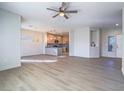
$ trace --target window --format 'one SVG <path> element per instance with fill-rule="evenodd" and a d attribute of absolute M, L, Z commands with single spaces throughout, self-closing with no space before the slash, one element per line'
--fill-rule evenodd
<path fill-rule="evenodd" d="M 115 36 L 108 36 L 108 50 L 109 52 L 113 52 L 114 51 L 114 47 L 116 43 L 116 41 Z"/>

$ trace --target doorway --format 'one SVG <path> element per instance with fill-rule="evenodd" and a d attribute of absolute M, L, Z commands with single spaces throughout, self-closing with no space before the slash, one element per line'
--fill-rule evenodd
<path fill-rule="evenodd" d="M 59 33 L 55 32 L 47 32 L 47 43 L 45 48 L 46 52 L 46 54 L 50 55 L 63 56 L 68 56 L 69 54 L 69 32 L 63 32 Z"/>

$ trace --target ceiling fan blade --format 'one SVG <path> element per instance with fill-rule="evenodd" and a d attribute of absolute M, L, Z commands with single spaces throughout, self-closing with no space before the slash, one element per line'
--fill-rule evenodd
<path fill-rule="evenodd" d="M 63 16 L 67 19 L 70 18 L 66 15 Z"/>
<path fill-rule="evenodd" d="M 67 7 L 63 10 L 66 11 L 68 7 Z"/>
<path fill-rule="evenodd" d="M 54 18 L 59 15 L 59 13 L 55 15 L 52 17 Z"/>
<path fill-rule="evenodd" d="M 64 7 L 66 5 L 65 1 L 64 3 L 63 1 L 61 6 Z"/>
<path fill-rule="evenodd" d="M 79 11 L 75 10 L 70 11 L 72 10 L 68 11 L 63 11 L 66 13 L 77 13 Z"/>
<path fill-rule="evenodd" d="M 48 8 L 46 9 L 49 10 L 59 12 L 59 11 L 54 9 Z"/>

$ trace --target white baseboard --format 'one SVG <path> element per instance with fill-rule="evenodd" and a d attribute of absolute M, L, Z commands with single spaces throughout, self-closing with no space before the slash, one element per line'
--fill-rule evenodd
<path fill-rule="evenodd" d="M 0 66 L 0 71 L 6 70 L 18 67 L 22 66 L 21 65 L 21 63 L 17 64 L 13 64 L 3 65 Z"/>
<path fill-rule="evenodd" d="M 102 56 L 100 57 L 112 58 L 119 58 L 121 57 L 116 57 L 106 56 Z"/>

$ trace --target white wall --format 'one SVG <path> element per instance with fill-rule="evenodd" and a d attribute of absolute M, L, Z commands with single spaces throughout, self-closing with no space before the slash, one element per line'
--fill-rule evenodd
<path fill-rule="evenodd" d="M 108 28 L 104 29 L 101 29 L 101 56 L 106 57 L 116 57 L 116 55 L 112 52 L 108 52 L 108 36 L 114 36 L 122 34 L 122 32 L 121 28 L 117 28 L 109 29 L 111 28 L 107 29 Z"/>
<path fill-rule="evenodd" d="M 45 43 L 45 36 L 44 32 L 31 31 L 31 30 L 22 29 L 21 34 L 21 56 L 27 56 L 31 55 L 44 54 L 45 48 L 44 41 Z"/>
<path fill-rule="evenodd" d="M 9 69 L 15 67 L 17 67 L 21 65 L 20 62 L 20 16 L 14 14 L 7 11 L 5 11 L 1 9 L 0 10 L 0 70 L 4 70 Z"/>
<path fill-rule="evenodd" d="M 86 28 L 80 28 L 73 30 L 75 31 L 70 31 L 70 44 L 69 42 L 70 46 L 70 56 L 74 56 L 85 57 L 90 57 L 90 51 L 89 53 L 90 47 L 90 32 L 89 27 L 84 27 Z"/>
<path fill-rule="evenodd" d="M 75 44 L 74 32 L 72 29 L 69 33 L 69 56 L 74 56 L 74 42 Z"/>
<path fill-rule="evenodd" d="M 123 43 L 122 46 L 123 44 L 122 50 L 123 48 L 122 52 L 123 50 L 122 55 L 122 72 L 124 76 L 124 9 L 123 7 L 122 14 L 122 39 Z"/>

